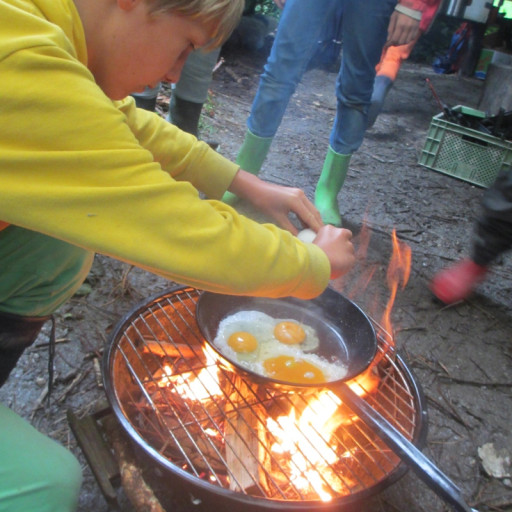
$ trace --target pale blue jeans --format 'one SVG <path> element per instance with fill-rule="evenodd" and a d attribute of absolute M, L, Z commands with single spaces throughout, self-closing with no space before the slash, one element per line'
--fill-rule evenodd
<path fill-rule="evenodd" d="M 247 123 L 248 129 L 257 136 L 268 138 L 276 134 L 290 99 L 308 66 L 309 61 L 317 49 L 319 41 L 325 39 L 325 32 L 332 17 L 342 15 L 342 61 L 336 83 L 337 111 L 329 140 L 331 148 L 338 153 L 350 154 L 356 151 L 362 143 L 367 122 L 367 115 L 372 93 L 376 65 L 379 61 L 386 38 L 388 25 L 397 0 L 287 0 L 280 19 L 277 32 L 270 55 L 265 66 Z"/>

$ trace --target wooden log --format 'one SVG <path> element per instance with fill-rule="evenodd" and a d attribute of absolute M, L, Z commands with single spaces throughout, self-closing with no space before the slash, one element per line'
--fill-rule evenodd
<path fill-rule="evenodd" d="M 190 346 L 183 343 L 169 343 L 164 341 L 160 341 L 148 339 L 144 339 L 144 345 L 142 351 L 144 353 L 151 353 L 161 357 L 172 357 L 170 358 L 182 357 L 188 359 L 200 356 L 200 352 L 195 352 Z"/>
<path fill-rule="evenodd" d="M 481 110 L 492 116 L 498 114 L 501 107 L 506 111 L 512 111 L 512 66 L 502 64 L 490 63 L 487 72 L 486 78 L 478 107 Z"/>
<path fill-rule="evenodd" d="M 231 394 L 231 398 L 226 405 L 226 419 L 224 431 L 227 468 L 230 474 L 230 489 L 234 491 L 246 491 L 250 489 L 257 489 L 262 484 L 260 460 L 264 435 L 261 430 L 261 422 L 259 418 L 265 416 L 264 410 L 261 405 L 254 404 L 250 407 L 246 406 L 241 398 L 244 393 L 243 389 L 244 383 L 240 381 L 236 390 Z"/>
<path fill-rule="evenodd" d="M 128 439 L 123 435 L 117 422 L 113 417 L 106 417 L 103 422 L 103 426 L 106 434 L 112 446 L 118 460 L 122 484 L 126 494 L 136 511 L 141 512 L 166 512 L 151 488 L 144 479 L 141 469 L 137 463 L 135 455 Z"/>

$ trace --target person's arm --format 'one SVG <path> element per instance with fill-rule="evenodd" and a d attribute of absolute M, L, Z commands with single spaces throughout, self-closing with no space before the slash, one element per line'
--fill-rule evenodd
<path fill-rule="evenodd" d="M 136 108 L 134 100 L 130 97 L 115 104 L 126 117 L 126 123 L 141 145 L 151 153 L 155 161 L 177 181 L 188 181 L 198 190 L 204 193 L 210 199 L 220 199 L 229 186 L 238 170 L 239 166 L 233 163 L 217 152 L 211 149 L 205 142 L 199 141 L 194 136 L 183 131 L 163 119 L 155 113 Z"/>
<path fill-rule="evenodd" d="M 385 45 L 385 48 L 389 46 L 398 46 L 404 44 L 408 44 L 418 38 L 421 32 L 425 32 L 428 28 L 442 0 L 400 0 L 396 6 L 395 11 L 391 16 L 388 29 L 388 38 Z"/>
<path fill-rule="evenodd" d="M 289 213 L 295 213 L 304 225 L 317 232 L 323 225 L 320 214 L 316 208 L 308 199 L 303 191 L 297 188 L 279 186 L 264 181 L 250 173 L 240 169 L 228 189 L 242 199 L 248 200 L 259 210 L 272 218 L 283 228 L 296 235 L 298 230 L 289 219 Z"/>
<path fill-rule="evenodd" d="M 239 214 L 229 206 L 217 201 L 201 200 L 197 190 L 186 178 L 220 194 L 228 187 L 239 168 L 210 165 L 210 158 L 219 158 L 192 137 L 155 119 L 155 130 L 132 131 L 125 115 L 98 88 L 87 69 L 59 47 L 32 47 L 0 60 L 0 95 L 10 100 L 3 103 L 0 127 L 0 184 L 0 219 L 143 268 L 171 280 L 201 289 L 226 293 L 274 297 L 289 296 L 312 298 L 321 293 L 328 284 L 332 270 L 326 251 L 313 244 L 304 244 L 290 233 L 270 224 L 259 224 Z M 142 141 L 149 147 L 167 149 L 154 155 L 141 145 Z M 337 243 L 343 252 L 348 244 Z M 162 134 L 171 136 L 163 141 Z"/>
<path fill-rule="evenodd" d="M 431 8 L 432 5 L 439 6 L 440 0 L 400 0 L 396 6 L 389 23 L 388 30 L 388 36 L 385 47 L 403 45 L 415 40 L 419 35 L 420 28 L 424 28 L 421 25 L 423 13 Z"/>

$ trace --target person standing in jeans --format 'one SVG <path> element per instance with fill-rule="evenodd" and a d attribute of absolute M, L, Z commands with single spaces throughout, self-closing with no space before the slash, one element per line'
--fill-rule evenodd
<path fill-rule="evenodd" d="M 342 16 L 342 41 L 343 55 L 336 85 L 337 109 L 321 174 L 315 193 L 315 203 L 325 223 L 341 227 L 341 220 L 337 198 L 348 171 L 351 156 L 361 145 L 367 125 L 367 114 L 373 89 L 375 70 L 384 46 L 406 44 L 417 37 L 423 11 L 433 0 L 391 0 L 274 0 L 277 5 L 283 9 L 270 55 L 265 65 L 248 120 L 245 138 L 237 157 L 237 162 L 247 171 L 258 174 L 281 122 L 289 101 L 307 68 L 333 17 Z M 229 203 L 235 202 L 237 198 L 230 194 L 225 194 L 223 200 Z"/>

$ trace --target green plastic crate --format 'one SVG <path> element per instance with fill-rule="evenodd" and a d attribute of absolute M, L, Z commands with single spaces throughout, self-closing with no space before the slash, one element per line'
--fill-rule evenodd
<path fill-rule="evenodd" d="M 424 147 L 420 155 L 419 164 L 431 169 L 483 187 L 489 187 L 494 182 L 497 175 L 502 169 L 512 165 L 512 142 L 505 141 L 478 131 L 455 124 L 442 119 L 443 113 L 433 117 Z M 486 117 L 483 112 L 457 105 L 454 110 L 479 117 Z"/>

